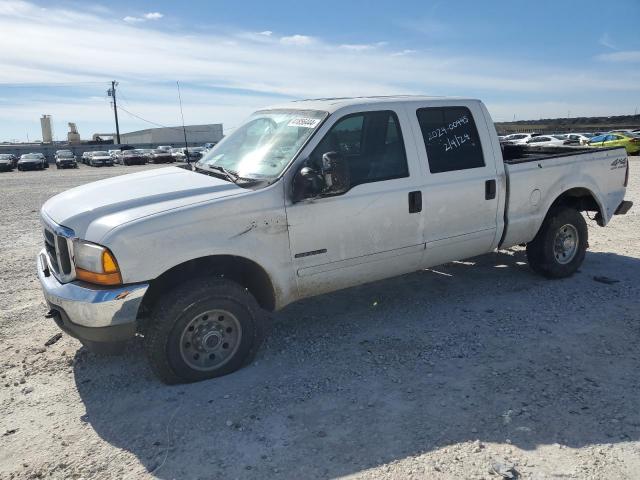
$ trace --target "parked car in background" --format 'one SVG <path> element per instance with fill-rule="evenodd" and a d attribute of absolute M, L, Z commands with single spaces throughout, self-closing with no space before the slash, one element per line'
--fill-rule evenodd
<path fill-rule="evenodd" d="M 591 137 L 585 134 L 575 133 L 564 134 L 565 138 L 564 143 L 566 145 L 585 145 Z"/>
<path fill-rule="evenodd" d="M 555 136 L 553 135 L 539 135 L 531 138 L 525 142 L 527 145 L 534 146 L 542 147 L 549 146 L 559 146 L 564 145 L 565 140 L 562 135 Z"/>
<path fill-rule="evenodd" d="M 86 151 L 82 154 L 81 159 L 81 163 L 88 165 L 89 163 L 89 159 L 92 153 L 91 151 Z"/>
<path fill-rule="evenodd" d="M 147 158 L 143 151 L 138 149 L 134 149 L 132 150 L 126 150 L 121 152 L 120 163 L 127 166 L 134 165 L 145 165 L 147 162 Z"/>
<path fill-rule="evenodd" d="M 145 157 L 148 163 L 149 159 L 150 160 L 153 150 L 154 149 L 138 149 Z"/>
<path fill-rule="evenodd" d="M 91 155 L 88 160 L 88 164 L 95 167 L 100 166 L 113 166 L 113 159 L 107 151 L 95 151 L 90 153 Z"/>
<path fill-rule="evenodd" d="M 207 151 L 211 149 L 215 146 L 217 142 L 208 142 L 210 143 L 205 143 L 203 147 L 204 150 Z"/>
<path fill-rule="evenodd" d="M 610 134 L 612 133 L 595 136 L 591 138 L 587 144 L 590 147 L 606 148 L 617 147 L 624 147 L 629 155 L 638 155 L 640 151 L 640 136 L 636 136 L 635 134 Z"/>
<path fill-rule="evenodd" d="M 504 142 L 508 142 L 514 144 L 524 144 L 534 136 L 536 134 L 524 133 L 519 133 L 517 134 L 511 134 L 504 137 L 501 141 Z"/>
<path fill-rule="evenodd" d="M 171 154 L 176 161 L 178 161 L 182 162 L 186 161 L 186 156 L 184 152 L 184 148 L 174 148 L 171 150 Z"/>
<path fill-rule="evenodd" d="M 190 162 L 196 162 L 200 160 L 203 156 L 205 152 L 205 151 L 204 147 L 189 147 L 188 150 L 188 157 Z"/>
<path fill-rule="evenodd" d="M 0 154 L 0 171 L 10 171 L 14 169 L 17 163 L 17 162 L 14 161 L 14 156 L 11 154 Z"/>
<path fill-rule="evenodd" d="M 154 150 L 162 150 L 170 152 L 173 150 L 173 147 L 169 145 L 165 145 L 163 146 L 159 146 Z"/>
<path fill-rule="evenodd" d="M 47 162 L 43 154 L 37 153 L 29 153 L 21 155 L 17 167 L 19 171 L 32 170 L 42 170 L 46 168 L 45 165 Z"/>
<path fill-rule="evenodd" d="M 175 160 L 170 150 L 160 149 L 154 149 L 149 160 L 152 164 L 162 163 L 173 163 Z"/>
<path fill-rule="evenodd" d="M 114 159 L 114 163 L 116 159 L 118 154 L 122 151 L 118 149 L 111 149 L 109 150 L 108 151 L 109 155 Z"/>
<path fill-rule="evenodd" d="M 39 156 L 43 162 L 44 168 L 49 168 L 49 163 L 46 157 L 43 153 L 39 152 L 36 152 L 35 155 Z"/>
<path fill-rule="evenodd" d="M 66 168 L 78 168 L 77 160 L 74 154 L 69 150 L 60 150 L 56 152 L 55 159 L 56 167 L 57 169 Z"/>

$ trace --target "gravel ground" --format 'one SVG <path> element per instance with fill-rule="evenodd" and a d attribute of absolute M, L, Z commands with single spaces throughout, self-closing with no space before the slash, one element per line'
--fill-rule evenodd
<path fill-rule="evenodd" d="M 77 170 L 0 173 L 0 478 L 293 478 L 560 479 L 640 479 L 640 295 L 640 220 L 638 206 L 603 229 L 590 222 L 590 248 L 581 271 L 569 280 L 547 281 L 529 271 L 522 248 L 500 252 L 300 302 L 275 315 L 273 332 L 253 365 L 229 376 L 193 385 L 167 387 L 152 377 L 139 343 L 133 342 L 122 357 L 93 356 L 67 335 L 49 347 L 44 344 L 59 331 L 44 315 L 46 309 L 35 273 L 35 256 L 43 244 L 37 212 L 45 199 L 72 186 L 149 167 L 81 168 Z M 632 159 L 632 176 L 627 198 L 640 205 L 640 160 Z M 601 283 L 593 277 L 607 277 L 616 283 Z"/>

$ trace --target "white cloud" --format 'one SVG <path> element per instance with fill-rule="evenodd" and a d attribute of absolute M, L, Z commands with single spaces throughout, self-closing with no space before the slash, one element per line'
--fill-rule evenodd
<path fill-rule="evenodd" d="M 306 46 L 310 45 L 315 43 L 315 39 L 309 36 L 297 34 L 290 36 L 285 36 L 280 39 L 280 42 L 285 45 Z"/>
<path fill-rule="evenodd" d="M 143 22 L 146 20 L 143 18 L 130 16 L 126 16 L 122 19 L 126 22 L 129 23 L 138 23 Z"/>
<path fill-rule="evenodd" d="M 346 50 L 357 51 L 355 52 L 370 50 L 374 48 L 375 48 L 375 46 L 370 44 L 343 44 L 339 47 Z"/>
<path fill-rule="evenodd" d="M 124 97 L 132 101 L 131 111 L 162 124 L 176 123 L 175 91 L 162 86 L 181 81 L 187 123 L 234 122 L 250 110 L 291 98 L 358 95 L 421 94 L 476 96 L 491 99 L 542 97 L 545 101 L 576 103 L 585 98 L 599 99 L 605 91 L 612 112 L 621 104 L 640 104 L 640 71 L 628 63 L 638 58 L 638 52 L 612 52 L 600 60 L 610 61 L 606 69 L 594 62 L 585 61 L 581 67 L 563 67 L 556 64 L 535 63 L 526 59 L 474 55 L 429 49 L 396 51 L 383 42 L 338 44 L 302 34 L 288 36 L 251 32 L 184 33 L 146 28 L 151 22 L 124 22 L 97 14 L 56 7 L 41 8 L 28 2 L 0 0 L 0 91 L 3 97 L 12 96 L 16 102 L 0 104 L 0 133 L 13 129 L 21 135 L 11 120 L 28 112 L 38 130 L 38 109 L 68 120 L 82 119 L 87 125 L 102 122 L 108 128 L 111 116 L 106 103 L 104 113 L 97 115 L 94 103 L 67 100 L 68 111 L 62 99 L 44 100 L 31 110 L 25 109 L 26 97 L 19 97 L 20 89 L 2 89 L 1 83 L 24 84 L 94 82 L 96 88 L 84 98 L 103 94 L 113 76 L 120 81 Z M 547 115 L 544 105 L 555 112 L 551 105 L 533 102 L 529 111 Z M 58 105 L 56 112 L 44 107 L 48 104 Z M 130 125 L 144 127 L 131 118 Z M 74 43 L 72 38 L 83 38 L 82 42 Z M 100 52 L 100 62 L 96 61 L 96 51 Z M 52 96 L 56 89 L 50 89 L 46 94 Z M 608 114 L 604 106 L 600 114 Z"/>
<path fill-rule="evenodd" d="M 397 56 L 395 57 L 402 56 L 410 55 L 418 52 L 416 51 L 418 50 L 408 49 L 404 49 L 404 50 L 392 53 L 392 56 Z"/>
<path fill-rule="evenodd" d="M 633 63 L 640 62 L 640 49 L 635 51 L 620 51 L 611 53 L 603 54 L 596 56 L 596 59 L 609 62 L 626 63 Z"/>
<path fill-rule="evenodd" d="M 150 12 L 138 17 L 132 16 L 126 16 L 122 19 L 128 23 L 133 24 L 145 22 L 147 20 L 158 20 L 164 17 L 164 14 L 157 12 Z"/>
<path fill-rule="evenodd" d="M 273 33 L 273 32 L 269 30 L 265 30 L 265 31 L 258 32 L 259 35 L 262 35 L 267 37 L 271 37 Z"/>

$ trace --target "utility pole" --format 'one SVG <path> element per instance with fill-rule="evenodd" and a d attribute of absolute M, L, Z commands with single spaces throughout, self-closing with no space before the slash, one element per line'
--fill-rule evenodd
<path fill-rule="evenodd" d="M 187 138 L 185 125 L 183 112 L 182 105 L 180 89 L 179 83 L 180 82 L 176 81 L 178 91 L 180 108 L 182 123 L 184 139 L 185 147 L 185 154 L 187 163 L 190 167 L 190 160 L 188 148 Z"/>
<path fill-rule="evenodd" d="M 120 136 L 118 118 L 117 108 L 116 95 L 116 89 L 115 87 L 119 84 L 115 81 L 110 82 L 112 85 L 110 90 L 106 93 L 113 98 L 113 104 L 115 120 L 116 130 L 116 136 L 117 144 L 120 144 Z"/>

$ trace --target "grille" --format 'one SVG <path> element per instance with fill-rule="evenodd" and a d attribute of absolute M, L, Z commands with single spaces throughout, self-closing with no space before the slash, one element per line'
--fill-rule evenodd
<path fill-rule="evenodd" d="M 67 239 L 45 228 L 44 232 L 45 248 L 51 265 L 57 277 L 66 276 L 70 275 L 72 273 L 72 269 Z"/>

